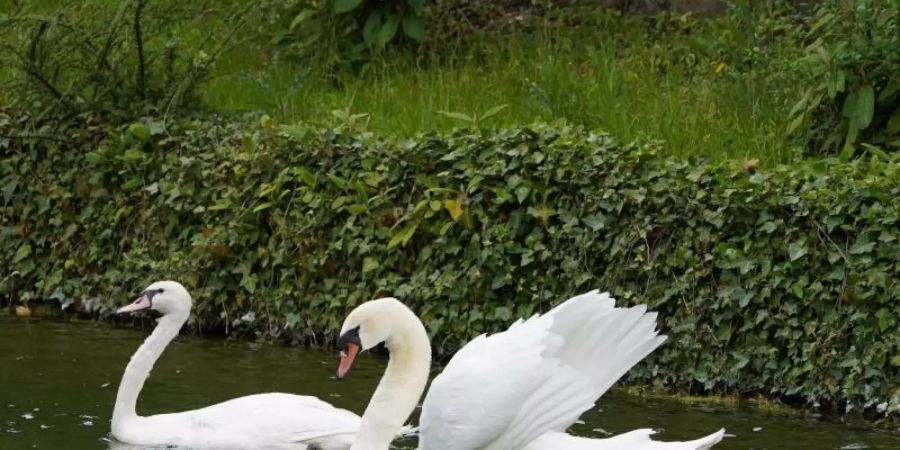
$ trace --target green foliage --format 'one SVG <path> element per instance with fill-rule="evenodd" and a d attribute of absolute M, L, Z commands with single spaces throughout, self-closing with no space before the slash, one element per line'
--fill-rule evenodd
<path fill-rule="evenodd" d="M 790 102 L 800 94 L 778 94 L 797 87 L 783 80 L 769 81 L 769 66 L 752 66 L 750 71 L 714 44 L 732 28 L 728 19 L 701 20 L 680 16 L 658 21 L 586 10 L 559 17 L 532 32 L 519 31 L 473 36 L 463 47 L 438 40 L 443 46 L 442 54 L 412 54 L 401 47 L 387 48 L 382 56 L 365 64 L 360 72 L 327 71 L 313 61 L 303 66 L 278 58 L 258 58 L 266 49 L 241 53 L 232 65 L 218 64 L 226 73 L 203 88 L 208 105 L 213 109 L 263 111 L 283 122 L 301 121 L 330 126 L 331 111 L 348 109 L 369 115 L 368 131 L 408 136 L 426 130 L 448 131 L 468 121 L 438 111 L 461 113 L 471 119 L 499 105 L 509 105 L 487 122 L 491 127 L 561 120 L 591 128 L 601 128 L 625 140 L 656 138 L 666 140 L 668 150 L 675 155 L 701 155 L 715 159 L 759 158 L 764 166 L 791 161 L 801 154 L 784 134 Z M 727 46 L 743 46 L 744 40 L 727 41 Z M 723 71 L 715 71 L 724 62 Z"/>
<path fill-rule="evenodd" d="M 263 7 L 273 10 L 281 25 L 276 42 L 291 55 L 302 60 L 316 59 L 329 68 L 347 68 L 368 60 L 374 51 L 383 50 L 389 43 L 399 41 L 400 35 L 415 43 L 422 43 L 427 39 L 423 16 L 427 0 L 292 0 L 287 2 L 279 1 L 265 2 Z"/>
<path fill-rule="evenodd" d="M 791 131 L 806 130 L 801 126 L 809 123 L 810 145 L 813 151 L 825 153 L 839 153 L 845 160 L 864 149 L 870 152 L 895 151 L 900 148 L 900 48 L 900 3 L 893 1 L 867 0 L 852 2 L 832 0 L 823 2 L 818 9 L 804 38 L 806 45 L 804 53 L 792 68 L 809 86 L 798 100 L 791 111 Z"/>
<path fill-rule="evenodd" d="M 0 213 L 0 290 L 23 299 L 52 298 L 104 316 L 151 280 L 170 276 L 183 280 L 196 296 L 195 325 L 276 338 L 310 339 L 323 333 L 331 337 L 350 308 L 368 299 L 389 294 L 404 299 L 422 317 L 440 353 L 447 352 L 480 332 L 506 328 L 513 319 L 545 310 L 572 294 L 597 287 L 610 290 L 625 304 L 644 302 L 660 313 L 661 327 L 671 340 L 630 374 L 636 380 L 654 380 L 685 390 L 757 393 L 846 408 L 865 408 L 895 415 L 900 409 L 900 336 L 897 332 L 900 315 L 900 175 L 897 162 L 873 158 L 844 163 L 824 160 L 765 170 L 668 158 L 658 143 L 622 145 L 608 136 L 576 128 L 537 126 L 495 131 L 461 130 L 448 135 L 424 134 L 412 139 L 380 139 L 369 133 L 349 134 L 282 125 L 267 117 L 234 123 L 172 118 L 166 126 L 150 117 L 137 123 L 104 124 L 91 117 L 36 119 L 9 110 L 0 115 L 0 183 L 4 187 Z"/>
<path fill-rule="evenodd" d="M 216 26 L 204 26 L 205 15 L 194 19 L 195 11 L 214 11 L 219 2 L 211 0 L 194 2 L 154 2 L 143 0 L 121 0 L 113 2 L 85 1 L 46 5 L 18 1 L 0 16 L 1 39 L 0 58 L 11 66 L 6 73 L 0 71 L 0 82 L 5 81 L 10 92 L 15 92 L 14 100 L 35 109 L 62 109 L 74 113 L 86 111 L 141 111 L 148 108 L 169 111 L 195 102 L 194 89 L 209 77 L 211 67 L 221 54 L 232 48 L 235 43 L 235 30 L 243 28 L 249 7 L 235 8 L 226 13 L 216 14 Z"/>

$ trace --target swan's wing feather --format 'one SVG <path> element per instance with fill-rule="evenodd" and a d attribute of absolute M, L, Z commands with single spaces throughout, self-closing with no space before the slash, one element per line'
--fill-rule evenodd
<path fill-rule="evenodd" d="M 480 448 L 495 450 L 519 449 L 548 431 L 564 431 L 629 369 L 665 340 L 655 332 L 655 314 L 646 314 L 646 307 L 615 308 L 613 299 L 606 293 L 594 291 L 572 298 L 547 313 L 513 325 L 508 331 L 487 337 L 481 337 L 464 347 L 435 381 L 426 398 L 422 414 L 422 437 L 426 444 L 435 443 L 448 450 Z"/>
<path fill-rule="evenodd" d="M 608 438 L 600 439 L 581 438 L 569 435 L 565 433 L 553 432 L 544 434 L 524 448 L 524 450 L 557 450 L 561 449 L 570 450 L 709 450 L 723 439 L 725 430 L 723 429 L 702 438 L 690 441 L 677 441 L 667 442 L 651 440 L 651 436 L 656 433 L 649 429 L 641 429 Z"/>
<path fill-rule="evenodd" d="M 420 420 L 420 449 L 463 450 L 483 448 L 507 428 L 512 420 L 511 411 L 515 411 L 520 404 L 526 400 L 528 394 L 540 381 L 542 333 L 524 333 L 518 337 L 514 331 L 523 325 L 518 325 L 503 333 L 499 333 L 489 337 L 482 335 L 470 342 L 454 356 L 439 376 L 434 379 L 423 404 Z"/>
<path fill-rule="evenodd" d="M 593 291 L 570 299 L 540 319 L 550 322 L 549 334 L 563 339 L 563 344 L 545 351 L 544 358 L 557 361 L 551 369 L 542 373 L 545 377 L 540 386 L 529 395 L 529 401 L 522 405 L 508 431 L 496 440 L 491 449 L 519 449 L 548 431 L 563 431 L 573 424 L 581 414 L 593 407 L 595 402 L 624 374 L 665 340 L 656 330 L 656 313 L 647 314 L 645 304 L 627 308 L 616 308 L 610 294 Z"/>

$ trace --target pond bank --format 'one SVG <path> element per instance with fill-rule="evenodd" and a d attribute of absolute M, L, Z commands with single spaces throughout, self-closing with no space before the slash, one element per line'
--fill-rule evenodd
<path fill-rule="evenodd" d="M 789 417 L 799 421 L 824 421 L 830 423 L 842 423 L 858 428 L 900 433 L 900 424 L 896 417 L 882 418 L 860 415 L 858 411 L 844 415 L 812 410 L 801 404 L 793 404 L 760 395 L 745 397 L 735 394 L 730 395 L 710 394 L 691 394 L 656 385 L 631 381 L 619 381 L 605 398 L 611 395 L 617 398 L 630 398 L 635 402 L 659 402 L 694 409 L 718 409 L 739 410 L 753 414 Z M 116 333 L 127 335 L 136 342 L 152 328 L 152 321 L 129 319 L 112 322 L 99 320 L 86 314 L 69 314 L 62 311 L 53 302 L 38 302 L 30 307 L 15 307 L 0 297 L 0 324 L 26 326 L 31 323 L 46 323 L 50 327 L 87 327 L 101 332 L 106 329 Z M 297 342 L 275 341 L 255 341 L 218 334 L 201 333 L 186 329 L 180 339 L 209 343 L 218 342 L 221 346 L 241 348 L 266 348 L 283 350 L 296 349 Z M 331 356 L 332 352 L 330 346 L 301 346 L 299 351 Z M 439 373 L 441 365 L 437 364 L 433 374 Z M 371 358 L 384 362 L 383 355 Z M 130 330 L 136 330 L 140 335 Z"/>
<path fill-rule="evenodd" d="M 137 331 L 95 322 L 68 322 L 12 318 L 3 314 L 0 318 L 0 363 L 4 368 L 4 381 L 0 386 L 0 448 L 68 448 L 73 450 L 114 449 L 105 439 L 118 380 L 127 360 L 150 330 Z M 172 344 L 154 370 L 141 397 L 138 410 L 142 415 L 195 408 L 241 395 L 273 391 L 295 392 L 314 395 L 361 414 L 384 368 L 384 359 L 364 356 L 350 378 L 340 383 L 332 378 L 337 359 L 335 352 L 289 348 L 277 345 L 182 336 Z M 598 437 L 644 427 L 660 429 L 659 439 L 675 440 L 699 436 L 723 426 L 734 436 L 725 440 L 716 450 L 843 448 L 887 450 L 900 447 L 900 430 L 880 431 L 861 421 L 761 412 L 748 407 L 719 404 L 688 404 L 660 399 L 628 395 L 626 389 L 616 389 L 601 399 L 597 408 L 585 415 L 574 430 L 581 435 Z M 413 439 L 400 444 L 403 449 L 415 448 Z"/>

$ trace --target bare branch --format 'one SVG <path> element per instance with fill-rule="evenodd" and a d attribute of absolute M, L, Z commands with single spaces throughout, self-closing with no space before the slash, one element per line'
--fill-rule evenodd
<path fill-rule="evenodd" d="M 142 99 L 145 98 L 145 58 L 143 44 L 143 39 L 141 25 L 141 15 L 146 2 L 145 0 L 136 0 L 136 3 L 134 19 L 134 28 L 136 52 L 137 53 L 138 63 L 137 86 L 138 92 Z"/>

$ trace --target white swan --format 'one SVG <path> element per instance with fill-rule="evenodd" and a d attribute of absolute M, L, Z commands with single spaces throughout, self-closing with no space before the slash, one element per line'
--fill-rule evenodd
<path fill-rule="evenodd" d="M 151 309 L 163 314 L 157 326 L 133 356 L 127 366 L 118 390 L 111 426 L 113 438 L 126 444 L 145 446 L 175 446 L 193 449 L 240 450 L 255 449 L 278 450 L 286 449 L 297 450 L 307 449 L 336 450 L 349 448 L 354 436 L 360 425 L 360 418 L 352 412 L 337 408 L 314 397 L 277 393 L 269 393 L 242 397 L 197 410 L 143 417 L 136 414 L 136 401 L 146 379 L 155 363 L 167 345 L 174 339 L 189 316 L 192 301 L 188 291 L 180 284 L 173 281 L 162 281 L 151 284 L 133 303 L 118 310 L 119 314 Z"/>
<path fill-rule="evenodd" d="M 647 313 L 644 305 L 628 308 L 616 308 L 610 295 L 593 291 L 568 300 L 545 315 L 514 323 L 506 332 L 476 338 L 461 349 L 433 382 L 423 405 L 420 421 L 419 450 L 704 450 L 721 441 L 724 430 L 692 442 L 658 442 L 650 440 L 651 430 L 638 430 L 607 439 L 585 439 L 566 434 L 565 430 L 629 369 L 663 342 L 666 337 L 656 335 L 656 313 Z M 391 353 L 388 367 L 363 416 L 361 428 L 351 448 L 355 450 L 387 450 L 395 433 L 413 410 L 426 384 L 430 362 L 430 345 L 422 322 L 404 305 L 393 297 L 366 302 L 351 312 L 344 322 L 338 344 L 343 351 L 337 374 L 339 378 L 346 375 L 358 353 L 383 342 Z"/>

